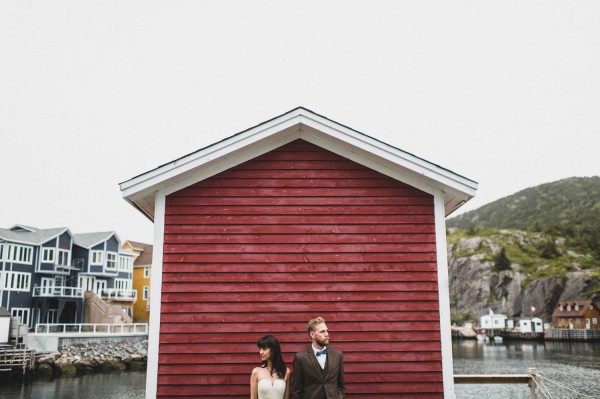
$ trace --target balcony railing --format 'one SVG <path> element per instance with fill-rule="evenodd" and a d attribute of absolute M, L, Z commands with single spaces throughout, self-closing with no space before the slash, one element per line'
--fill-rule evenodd
<path fill-rule="evenodd" d="M 34 287 L 33 292 L 33 297 L 60 297 L 79 298 L 83 297 L 84 292 L 83 289 L 77 287 L 55 286 L 50 287 Z"/>
<path fill-rule="evenodd" d="M 83 323 L 77 324 L 73 323 L 65 324 L 52 324 L 38 323 L 35 327 L 35 334 L 59 334 L 98 335 L 114 334 L 114 335 L 137 334 L 148 334 L 148 323 L 114 324 L 91 324 Z"/>
<path fill-rule="evenodd" d="M 121 289 L 103 289 L 101 292 L 100 297 L 103 299 L 122 301 L 137 301 L 137 290 Z"/>

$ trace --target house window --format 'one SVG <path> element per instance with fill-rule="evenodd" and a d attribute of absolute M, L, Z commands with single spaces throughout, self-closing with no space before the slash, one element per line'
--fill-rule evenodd
<path fill-rule="evenodd" d="M 115 279 L 115 288 L 119 290 L 130 290 L 131 288 L 131 280 L 125 279 Z"/>
<path fill-rule="evenodd" d="M 117 253 L 107 252 L 107 261 L 106 268 L 109 269 L 116 269 L 117 267 Z"/>
<path fill-rule="evenodd" d="M 42 257 L 42 262 L 49 263 L 54 262 L 55 250 L 54 248 L 43 248 Z"/>
<path fill-rule="evenodd" d="M 592 324 L 598 324 L 598 319 L 596 318 L 592 318 Z"/>
<path fill-rule="evenodd" d="M 148 300 L 149 294 L 148 296 L 149 292 L 149 286 L 144 286 L 143 289 L 143 298 L 144 300 Z"/>
<path fill-rule="evenodd" d="M 571 311 L 571 305 L 567 305 L 567 311 Z"/>
<path fill-rule="evenodd" d="M 29 323 L 29 319 L 30 309 L 28 308 L 12 308 L 12 316 L 15 317 L 19 317 L 20 319 L 20 324 L 28 325 Z"/>
<path fill-rule="evenodd" d="M 103 263 L 103 252 L 101 251 L 92 251 L 91 256 L 92 257 L 91 264 L 94 265 L 102 265 Z"/>
<path fill-rule="evenodd" d="M 123 256 L 119 256 L 119 270 L 122 271 L 130 271 L 132 270 L 133 260 L 132 258 Z"/>
<path fill-rule="evenodd" d="M 4 259 L 4 244 L 0 244 L 0 261 L 3 261 Z"/>
<path fill-rule="evenodd" d="M 50 324 L 57 323 L 58 317 L 57 319 L 57 314 L 58 310 L 56 309 L 49 309 L 47 315 L 46 319 L 46 323 L 52 323 Z"/>
<path fill-rule="evenodd" d="M 559 308 L 559 309 L 561 312 L 564 311 L 563 305 L 561 304 Z"/>
<path fill-rule="evenodd" d="M 565 318 L 561 318 L 561 324 L 564 325 L 566 324 L 566 322 Z"/>
<path fill-rule="evenodd" d="M 149 278 L 150 272 L 150 268 L 148 267 L 144 267 L 144 278 Z"/>
<path fill-rule="evenodd" d="M 4 276 L 3 289 L 11 291 L 24 291 L 26 292 L 30 290 L 30 286 L 31 274 L 22 272 L 15 272 L 5 271 Z"/>
<path fill-rule="evenodd" d="M 593 310 L 591 309 L 593 309 L 593 305 L 589 305 L 589 309 Z M 0 258 L 1 260 L 1 255 Z"/>
<path fill-rule="evenodd" d="M 62 249 L 59 249 L 58 252 L 58 264 L 62 266 L 69 266 L 69 259 L 70 251 Z"/>
<path fill-rule="evenodd" d="M 581 318 L 577 318 L 576 320 L 576 324 L 581 324 Z"/>
<path fill-rule="evenodd" d="M 574 310 L 577 311 L 579 310 L 579 306 L 577 303 L 574 307 Z"/>
<path fill-rule="evenodd" d="M 32 264 L 32 247 L 11 244 L 8 247 L 7 256 L 6 260 L 26 264 Z"/>

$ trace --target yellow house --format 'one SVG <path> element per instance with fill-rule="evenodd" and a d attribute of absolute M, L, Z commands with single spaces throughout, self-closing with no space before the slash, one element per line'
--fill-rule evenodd
<path fill-rule="evenodd" d="M 150 275 L 151 271 L 153 246 L 149 244 L 141 243 L 127 240 L 123 245 L 123 249 L 129 249 L 134 252 L 133 290 L 137 290 L 137 301 L 134 305 L 133 312 L 133 322 L 148 322 L 150 317 Z"/>

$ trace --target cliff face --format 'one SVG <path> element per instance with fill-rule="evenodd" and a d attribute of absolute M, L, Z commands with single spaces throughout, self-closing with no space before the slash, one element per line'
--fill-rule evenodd
<path fill-rule="evenodd" d="M 451 311 L 453 319 L 459 322 L 470 319 L 479 322 L 480 317 L 488 313 L 490 308 L 496 313 L 506 314 L 510 318 L 515 319 L 532 316 L 532 306 L 536 309 L 533 315 L 541 318 L 546 322 L 552 322 L 551 316 L 559 301 L 591 297 L 588 291 L 594 281 L 594 270 L 583 270 L 578 263 L 567 258 L 566 262 L 570 271 L 552 269 L 552 265 L 531 266 L 525 267 L 518 263 L 511 262 L 509 270 L 496 270 L 494 258 L 500 251 L 500 246 L 507 245 L 505 240 L 499 240 L 493 237 L 483 237 L 473 236 L 459 239 L 450 244 L 448 248 Z M 522 233 L 510 233 L 513 243 L 518 240 L 517 244 L 524 246 Z M 596 295 L 591 295 L 595 302 L 600 302 Z"/>

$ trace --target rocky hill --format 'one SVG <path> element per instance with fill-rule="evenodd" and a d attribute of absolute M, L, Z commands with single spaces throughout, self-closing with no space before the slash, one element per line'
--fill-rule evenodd
<path fill-rule="evenodd" d="M 600 177 L 588 178 L 573 178 L 528 189 L 447 221 L 451 306 L 453 320 L 459 323 L 468 319 L 476 321 L 491 308 L 496 312 L 507 314 L 510 318 L 531 317 L 533 306 L 536 310 L 533 314 L 549 322 L 556 304 L 561 300 L 591 298 L 600 306 Z"/>

